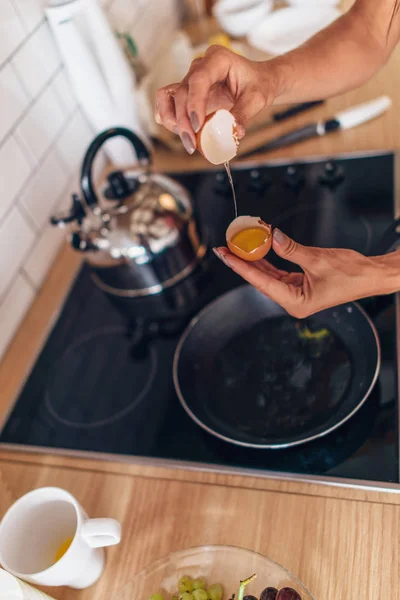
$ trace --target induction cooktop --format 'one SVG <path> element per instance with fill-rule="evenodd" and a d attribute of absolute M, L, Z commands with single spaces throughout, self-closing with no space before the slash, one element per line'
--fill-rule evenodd
<path fill-rule="evenodd" d="M 174 352 L 187 322 L 182 322 L 171 336 L 156 335 L 143 353 L 132 352 L 131 334 L 132 324 L 94 284 L 88 268 L 84 266 L 74 282 L 57 320 L 0 433 L 0 445 L 7 448 L 61 453 L 112 459 L 166 464 L 181 467 L 235 472 L 400 490 L 399 457 L 399 425 L 397 332 L 399 311 L 398 299 L 394 296 L 374 321 L 381 342 L 382 358 L 379 378 L 369 398 L 355 415 L 337 430 L 317 440 L 290 449 L 260 450 L 236 446 L 213 437 L 192 421 L 181 405 L 175 392 L 172 375 Z M 400 210 L 395 195 L 399 158 L 393 153 L 353 155 L 306 161 L 298 164 L 268 163 L 234 167 L 232 171 L 241 214 L 260 214 L 264 220 L 280 228 L 301 243 L 318 246 L 351 248 L 372 255 L 379 237 Z M 229 183 L 223 170 L 172 175 L 192 193 L 197 215 L 212 245 L 223 245 L 225 228 L 234 215 Z M 195 309 L 244 282 L 209 253 L 207 257 L 207 282 Z M 279 258 L 271 256 L 274 265 L 283 266 Z"/>

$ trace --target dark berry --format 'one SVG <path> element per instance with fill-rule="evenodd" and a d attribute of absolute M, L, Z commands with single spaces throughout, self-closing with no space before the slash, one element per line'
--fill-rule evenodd
<path fill-rule="evenodd" d="M 278 594 L 278 590 L 276 588 L 272 587 L 266 587 L 261 594 L 260 599 L 261 600 L 276 600 L 277 594 Z"/>
<path fill-rule="evenodd" d="M 276 600 L 302 600 L 300 595 L 294 589 L 287 587 L 281 589 L 278 593 L 276 597 Z"/>
<path fill-rule="evenodd" d="M 244 596 L 243 600 L 257 600 L 257 598 L 255 596 L 251 595 L 247 595 L 245 596 Z"/>

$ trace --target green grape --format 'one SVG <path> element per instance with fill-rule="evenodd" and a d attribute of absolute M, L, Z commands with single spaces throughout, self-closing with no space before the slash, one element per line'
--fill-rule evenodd
<path fill-rule="evenodd" d="M 192 594 L 188 592 L 184 592 L 181 597 L 181 600 L 193 600 L 193 596 Z"/>
<path fill-rule="evenodd" d="M 208 589 L 208 596 L 210 600 L 222 600 L 223 590 L 221 585 L 219 584 L 212 584 Z"/>
<path fill-rule="evenodd" d="M 193 589 L 193 582 L 191 578 L 187 576 L 182 576 L 179 580 L 178 584 L 178 588 L 180 593 L 183 594 L 186 592 L 192 593 Z M 190 599 L 185 599 L 188 600 Z"/>
<path fill-rule="evenodd" d="M 150 600 L 163 600 L 163 596 L 161 594 L 157 593 L 156 594 L 152 594 L 149 599 Z"/>
<path fill-rule="evenodd" d="M 201 590 L 205 589 L 206 585 L 204 578 L 198 578 L 194 580 L 193 581 L 193 588 L 194 590 L 201 589 Z"/>
<path fill-rule="evenodd" d="M 202 589 L 195 589 L 192 594 L 194 599 L 195 600 L 208 600 L 208 595 L 206 590 Z"/>

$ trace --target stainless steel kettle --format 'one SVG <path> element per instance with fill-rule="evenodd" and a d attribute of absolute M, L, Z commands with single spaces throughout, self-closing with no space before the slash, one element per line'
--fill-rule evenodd
<path fill-rule="evenodd" d="M 81 174 L 82 198 L 74 194 L 72 209 L 66 214 L 54 215 L 51 219 L 52 225 L 61 226 L 68 224 L 71 230 L 70 238 L 72 246 L 85 254 L 85 258 L 92 271 L 93 278 L 98 287 L 112 296 L 128 299 L 136 299 L 159 295 L 181 282 L 190 275 L 206 254 L 206 249 L 194 218 L 192 202 L 188 190 L 169 177 L 150 172 L 151 159 L 147 148 L 136 134 L 126 128 L 114 128 L 103 132 L 91 143 L 84 157 Z M 92 166 L 99 149 L 109 139 L 120 135 L 128 139 L 134 146 L 141 168 L 112 172 L 98 197 L 94 189 L 92 178 Z"/>

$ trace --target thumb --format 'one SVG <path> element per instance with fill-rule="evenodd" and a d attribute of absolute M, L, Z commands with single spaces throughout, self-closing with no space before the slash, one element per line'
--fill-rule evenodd
<path fill-rule="evenodd" d="M 239 139 L 244 137 L 248 120 L 260 112 L 266 105 L 266 101 L 263 95 L 257 90 L 253 90 L 247 87 L 238 98 L 230 111 L 235 118 L 237 126 L 237 131 Z"/>
<path fill-rule="evenodd" d="M 277 255 L 284 259 L 303 267 L 307 266 L 311 258 L 307 247 L 297 243 L 278 229 L 274 229 L 273 234 L 273 249 Z"/>

